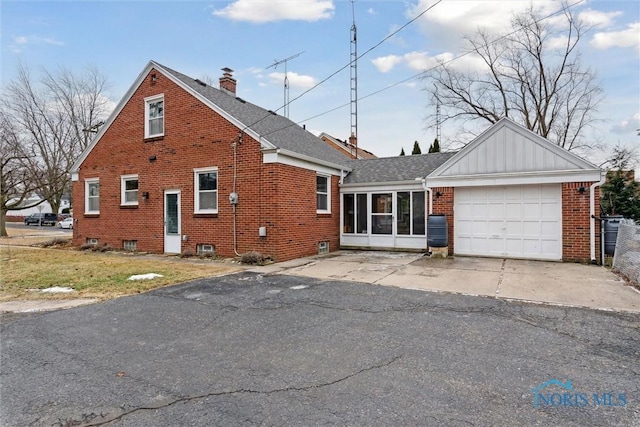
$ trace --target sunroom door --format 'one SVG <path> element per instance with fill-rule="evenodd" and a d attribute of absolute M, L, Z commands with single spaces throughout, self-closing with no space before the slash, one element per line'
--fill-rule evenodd
<path fill-rule="evenodd" d="M 370 244 L 374 247 L 394 247 L 395 243 L 394 234 L 394 215 L 393 192 L 386 193 L 375 193 L 371 194 L 371 227 Z"/>

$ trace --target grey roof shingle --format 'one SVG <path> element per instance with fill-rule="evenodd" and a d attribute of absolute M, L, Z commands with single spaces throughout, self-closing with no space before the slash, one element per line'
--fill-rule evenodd
<path fill-rule="evenodd" d="M 412 181 L 419 177 L 424 177 L 428 175 L 445 162 L 456 153 L 454 152 L 447 152 L 445 153 L 434 153 L 373 159 L 349 160 L 349 164 L 354 170 L 343 179 L 345 184 Z"/>
<path fill-rule="evenodd" d="M 276 114 L 212 86 L 203 84 L 188 76 L 157 63 L 154 64 L 170 74 L 220 108 L 278 148 L 286 150 L 309 157 L 343 166 L 348 166 L 349 158 L 329 146 L 324 142 L 289 119 Z"/>

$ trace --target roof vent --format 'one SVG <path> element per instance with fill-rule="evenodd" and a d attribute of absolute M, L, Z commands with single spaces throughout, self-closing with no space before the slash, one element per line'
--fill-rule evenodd
<path fill-rule="evenodd" d="M 199 84 L 199 85 L 206 86 L 206 83 L 198 79 L 195 79 L 195 82 Z"/>
<path fill-rule="evenodd" d="M 236 97 L 236 101 L 237 100 L 242 103 L 246 103 L 247 102 L 243 99 L 239 97 Z"/>

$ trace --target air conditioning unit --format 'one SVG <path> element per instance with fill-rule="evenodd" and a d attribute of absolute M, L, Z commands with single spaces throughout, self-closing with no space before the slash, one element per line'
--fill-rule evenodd
<path fill-rule="evenodd" d="M 329 242 L 325 241 L 326 242 L 319 242 L 318 245 L 318 254 L 322 254 L 330 252 L 329 251 Z"/>

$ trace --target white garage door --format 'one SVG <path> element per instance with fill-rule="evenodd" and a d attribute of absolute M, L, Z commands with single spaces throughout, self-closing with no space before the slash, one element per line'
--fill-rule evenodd
<path fill-rule="evenodd" d="M 557 184 L 550 185 L 534 185 L 491 187 L 457 187 L 454 191 L 454 250 L 456 254 L 556 260 L 562 259 L 562 235 L 561 220 L 562 216 L 561 195 L 561 186 Z"/>

